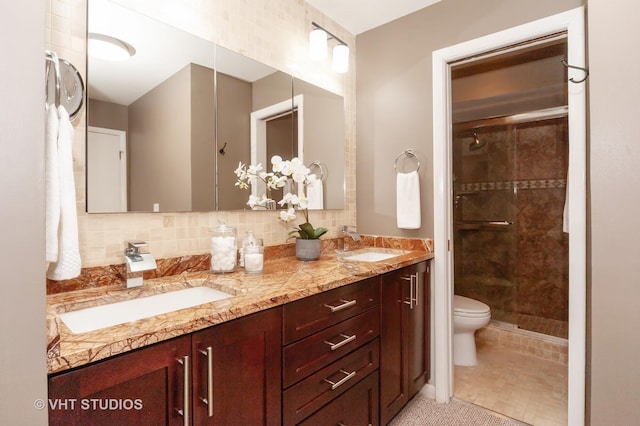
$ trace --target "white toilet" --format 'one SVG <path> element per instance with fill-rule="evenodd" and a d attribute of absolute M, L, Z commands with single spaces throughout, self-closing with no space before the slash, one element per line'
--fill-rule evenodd
<path fill-rule="evenodd" d="M 475 366 L 477 363 L 475 339 L 475 331 L 487 325 L 491 319 L 490 307 L 480 301 L 458 295 L 454 295 L 453 300 L 453 359 L 455 365 L 466 366 Z"/>

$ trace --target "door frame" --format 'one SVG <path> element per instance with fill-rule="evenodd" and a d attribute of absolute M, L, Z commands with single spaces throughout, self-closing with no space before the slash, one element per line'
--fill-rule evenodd
<path fill-rule="evenodd" d="M 489 35 L 438 50 L 433 52 L 433 158 L 434 180 L 434 245 L 436 255 L 433 262 L 434 270 L 434 294 L 433 303 L 435 324 L 434 333 L 434 378 L 435 394 L 437 402 L 448 402 L 453 395 L 452 319 L 453 277 L 453 253 L 450 248 L 453 238 L 452 213 L 452 191 L 451 70 L 450 63 L 471 56 L 551 34 L 567 31 L 567 59 L 569 64 L 583 67 L 586 62 L 585 53 L 585 18 L 583 6 L 574 9 Z M 575 84 L 568 81 L 569 149 L 568 193 L 569 205 L 569 297 L 568 424 L 584 424 L 585 416 L 586 331 L 586 96 L 586 83 Z M 569 78 L 580 80 L 585 77 L 582 71 L 568 68 Z"/>

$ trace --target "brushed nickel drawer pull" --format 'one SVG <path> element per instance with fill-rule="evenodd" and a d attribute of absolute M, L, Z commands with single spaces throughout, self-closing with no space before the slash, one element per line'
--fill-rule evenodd
<path fill-rule="evenodd" d="M 207 358 L 207 398 L 200 397 L 200 400 L 208 406 L 207 411 L 208 417 L 213 417 L 213 351 L 211 345 L 204 350 L 198 351 Z"/>
<path fill-rule="evenodd" d="M 331 312 L 336 312 L 345 309 L 354 305 L 357 303 L 357 300 L 352 300 L 348 301 L 343 299 L 340 299 L 341 304 L 337 306 L 333 306 L 328 304 L 323 305 L 331 310 Z"/>
<path fill-rule="evenodd" d="M 350 336 L 340 333 L 340 336 L 344 338 L 345 339 L 337 343 L 335 343 L 328 341 L 323 341 L 328 345 L 329 345 L 331 350 L 333 351 L 356 339 L 356 335 L 355 334 Z"/>
<path fill-rule="evenodd" d="M 338 370 L 346 376 L 337 382 L 334 382 L 328 379 L 324 379 L 324 381 L 330 384 L 333 391 L 348 381 L 356 375 L 356 371 L 350 372 L 348 372 L 342 369 Z"/>
<path fill-rule="evenodd" d="M 183 366 L 183 374 L 184 372 L 183 381 L 183 409 L 175 408 L 179 415 L 183 416 L 183 424 L 186 426 L 191 424 L 189 406 L 189 402 L 190 396 L 189 392 L 190 384 L 189 376 L 190 368 L 189 356 L 185 355 L 182 359 L 177 359 L 177 362 Z"/>

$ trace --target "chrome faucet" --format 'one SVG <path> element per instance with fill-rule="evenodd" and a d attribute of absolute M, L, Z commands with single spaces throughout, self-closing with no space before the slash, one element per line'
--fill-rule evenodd
<path fill-rule="evenodd" d="M 360 241 L 361 239 L 360 235 L 355 231 L 355 226 L 349 225 L 340 225 L 339 230 L 338 249 L 337 247 L 338 252 L 345 252 L 349 250 L 350 246 L 346 241 Z M 353 230 L 348 230 L 351 228 Z"/>
<path fill-rule="evenodd" d="M 148 246 L 147 242 L 128 242 L 128 246 L 125 250 L 125 254 L 126 272 L 127 280 L 126 284 L 127 288 L 137 287 L 143 285 L 143 271 L 148 270 L 152 270 L 157 268 L 156 262 L 152 254 L 145 252 L 141 252 L 140 249 Z"/>

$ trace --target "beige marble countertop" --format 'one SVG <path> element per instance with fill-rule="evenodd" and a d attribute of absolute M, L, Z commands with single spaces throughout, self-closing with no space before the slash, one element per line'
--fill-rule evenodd
<path fill-rule="evenodd" d="M 433 258 L 433 253 L 412 249 L 398 256 L 378 262 L 343 262 L 336 259 L 335 253 L 323 254 L 319 260 L 304 263 L 293 256 L 265 261 L 263 274 L 247 275 L 242 268 L 229 274 L 212 274 L 208 272 L 192 272 L 168 277 L 145 280 L 143 287 L 127 289 L 122 285 L 71 291 L 47 296 L 48 358 L 48 373 L 55 373 L 209 327 L 227 321 L 387 272 Z M 206 286 L 234 295 L 229 298 L 89 332 L 73 334 L 60 318 L 60 313 L 197 286 Z M 395 251 L 388 248 L 367 248 L 376 251 Z"/>

